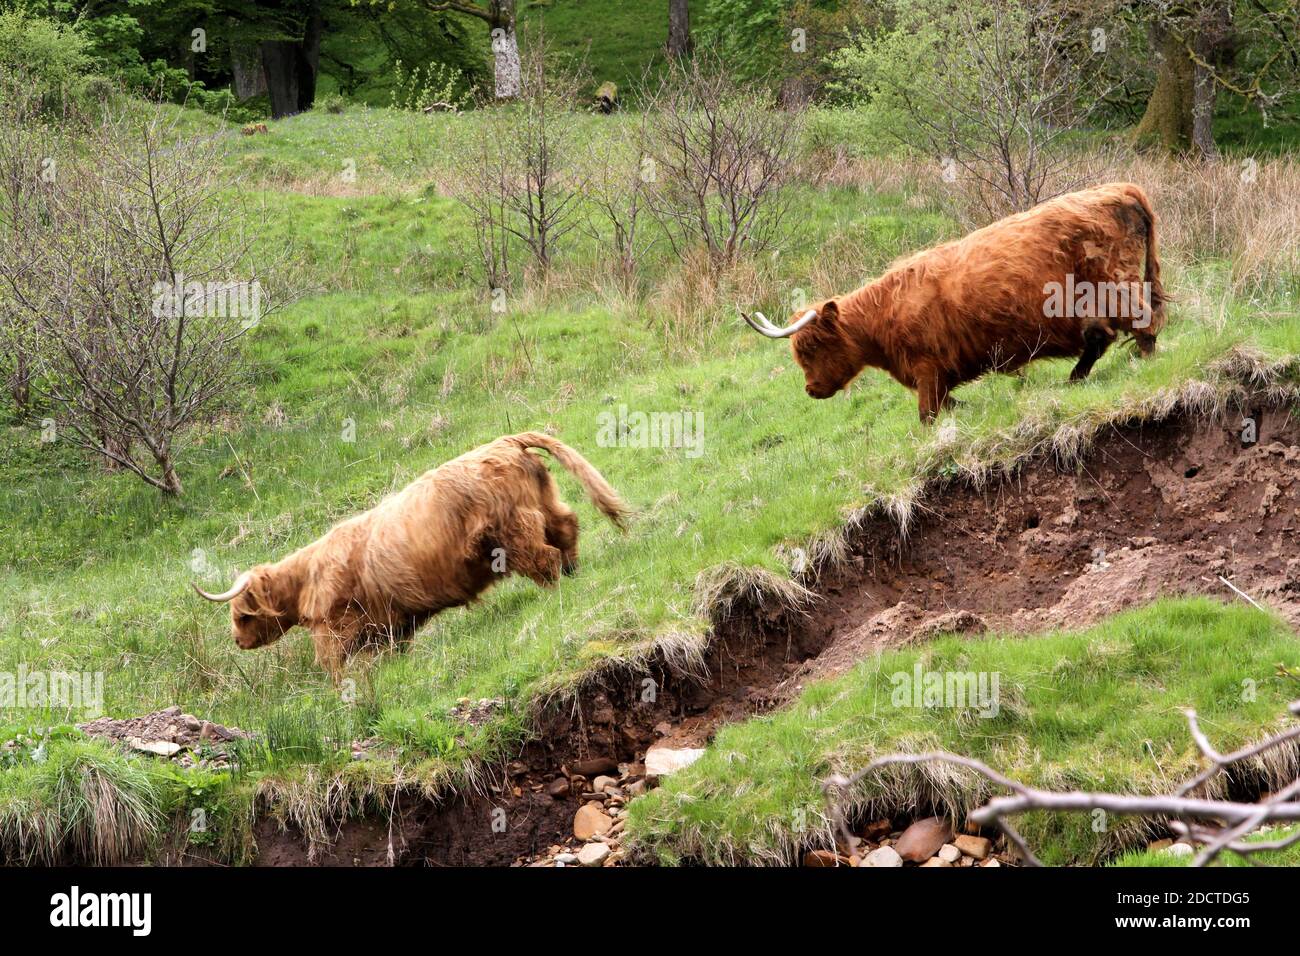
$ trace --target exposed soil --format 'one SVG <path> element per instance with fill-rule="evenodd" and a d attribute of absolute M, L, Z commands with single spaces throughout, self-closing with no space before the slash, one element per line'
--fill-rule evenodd
<path fill-rule="evenodd" d="M 977 489 L 956 481 L 931 488 L 905 537 L 884 517 L 867 523 L 853 542 L 850 561 L 821 582 L 820 602 L 806 619 L 747 606 L 716 622 L 706 681 L 700 684 L 661 665 L 586 688 L 571 708 L 544 715 L 539 733 L 485 794 L 460 794 L 437 806 L 417 799 L 398 799 L 392 822 L 362 821 L 343 824 L 333 847 L 311 854 L 315 865 L 511 865 L 543 857 L 572 842 L 574 814 L 583 801 L 618 807 L 624 798 L 589 793 L 592 776 L 605 772 L 637 787 L 647 747 L 658 741 L 687 748 L 705 745 L 719 725 L 767 710 L 792 698 L 807 681 L 838 674 L 867 655 L 941 632 L 1079 627 L 1163 595 L 1208 593 L 1229 601 L 1243 600 L 1221 578 L 1300 627 L 1300 426 L 1283 412 L 1257 412 L 1258 442 L 1242 444 L 1237 418 L 1217 426 L 1180 419 L 1116 429 L 1102 436 L 1080 470 L 1063 471 L 1047 460 L 1030 461 L 1014 475 Z M 264 822 L 258 833 L 261 865 L 291 865 L 309 862 L 302 837 Z M 655 680 L 655 701 L 643 701 L 644 678 Z"/>
<path fill-rule="evenodd" d="M 870 653 L 946 631 L 1037 631 L 1057 627 L 1078 628 L 1163 595 L 1203 593 L 1243 601 L 1222 578 L 1300 628 L 1300 426 L 1280 411 L 1258 415 L 1258 442 L 1243 446 L 1238 427 L 1198 427 L 1178 422 L 1118 429 L 1103 438 L 1080 472 L 1063 473 L 1044 461 L 1023 468 L 1018 475 L 980 491 L 952 486 L 931 492 L 906 542 L 890 527 L 878 523 L 864 530 L 850 572 L 828 583 L 816 620 L 826 650 L 805 662 L 780 690 L 789 694 L 800 681 L 835 675 Z"/>

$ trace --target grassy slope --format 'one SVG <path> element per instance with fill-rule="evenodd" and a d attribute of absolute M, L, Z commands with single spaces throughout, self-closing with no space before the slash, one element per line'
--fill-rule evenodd
<path fill-rule="evenodd" d="M 1149 792 L 1196 773 L 1200 760 L 1180 709 L 1191 706 L 1223 753 L 1257 736 L 1279 719 L 1295 690 L 1275 674 L 1276 663 L 1300 661 L 1300 644 L 1286 626 L 1249 607 L 1198 599 L 1160 602 L 1078 633 L 1056 633 L 1034 637 L 944 638 L 921 649 L 885 653 L 840 678 L 809 687 L 794 705 L 770 716 L 723 729 L 704 758 L 632 806 L 627 830 L 635 844 L 670 862 L 684 857 L 722 864 L 738 859 L 787 861 L 802 840 L 818 834 L 829 844 L 820 780 L 835 772 L 847 773 L 886 753 L 943 749 L 975 757 L 1017 780 L 1044 788 Z M 993 793 L 976 775 L 936 765 L 927 771 L 903 770 L 863 782 L 853 801 L 870 813 L 936 805 L 959 818 Z M 1102 832 L 1094 832 L 1090 815 L 1027 814 L 1017 825 L 1047 863 L 1094 861 L 1142 838 L 1141 826 L 1114 818 Z M 999 674 L 997 716 L 981 719 L 975 707 L 921 708 L 894 701 L 894 674 L 910 675 L 918 662 L 924 671 Z M 1242 688 L 1254 681 L 1253 699 Z M 1265 789 L 1279 781 L 1263 777 Z"/>
<path fill-rule="evenodd" d="M 1157 407 L 1239 341 L 1249 340 L 1275 356 L 1300 354 L 1300 327 L 1287 318 L 1258 319 L 1254 306 L 1223 298 L 1214 269 L 1168 271 L 1170 286 L 1200 290 L 1180 303 L 1157 360 L 1139 365 L 1119 350 L 1106 357 L 1086 386 L 1065 385 L 1065 363 L 1039 362 L 1023 380 L 996 376 L 966 388 L 954 430 L 925 430 L 916 423 L 914 398 L 877 372 L 866 375 L 847 398 L 809 403 L 787 352 L 756 336 L 737 334 L 727 308 L 684 349 L 669 317 L 652 304 L 613 305 L 583 278 L 554 294 L 514 299 L 506 316 L 493 314 L 462 268 L 466 227 L 456 206 L 425 187 L 460 119 L 367 112 L 296 117 L 262 137 L 231 137 L 234 166 L 258 185 L 269 250 L 289 249 L 312 291 L 254 334 L 255 388 L 229 418 L 195 437 L 184 470 L 188 493 L 178 505 L 165 503 L 129 477 L 103 475 L 66 448 L 39 446 L 32 431 L 13 429 L 0 450 L 0 519 L 10 531 L 0 543 L 0 666 L 106 671 L 107 711 L 124 716 L 171 704 L 288 741 L 279 752 L 254 755 L 238 780 L 216 779 L 211 788 L 306 788 L 340 768 L 361 791 L 399 776 L 433 787 L 462 778 L 474 761 L 499 754 L 524 733 L 530 702 L 610 660 L 634 657 L 656 638 L 697 643 L 707 626 L 692 605 L 696 574 L 729 562 L 784 573 L 777 548 L 838 527 L 846 511 L 913 488 L 919 474 L 1010 460 L 1059 426 L 1082 430 L 1124 408 Z M 313 667 L 308 642 L 298 633 L 268 651 L 242 654 L 229 642 L 224 615 L 186 591 L 192 577 L 219 585 L 241 567 L 281 555 L 430 467 L 501 433 L 549 426 L 585 452 L 643 513 L 625 538 L 599 521 L 568 478 L 559 481 L 584 520 L 583 573 L 549 593 L 512 579 L 474 608 L 444 613 L 421 632 L 411 653 L 355 666 L 356 698 L 344 701 Z M 779 261 L 778 285 L 803 284 L 830 240 L 854 247 L 865 277 L 899 254 L 952 233 L 952 223 L 909 198 L 842 188 L 803 192 L 793 238 Z M 704 452 L 598 447 L 599 415 L 623 404 L 640 411 L 694 410 L 703 416 Z M 365 195 L 306 196 L 283 184 L 332 177 L 346 158 L 355 158 Z M 505 699 L 502 717 L 470 733 L 443 716 L 461 695 Z M 394 748 L 393 760 L 347 765 L 342 741 L 376 734 Z M 584 239 L 572 257 L 594 268 L 600 249 Z M 55 723 L 71 716 L 16 714 L 9 723 Z M 345 418 L 355 420 L 355 443 L 341 440 Z M 213 570 L 195 575 L 195 548 Z M 212 800 L 179 789 L 178 803 Z M 322 750 L 320 727 L 339 744 Z M 0 807 L 11 780 L 0 776 Z"/>
<path fill-rule="evenodd" d="M 555 0 L 540 7 L 541 19 L 548 36 L 567 52 L 583 57 L 594 84 L 614 81 L 624 99 L 631 94 L 647 69 L 654 69 L 662 62 L 662 52 L 668 36 L 668 5 L 664 3 L 611 3 L 606 0 Z M 524 31 L 528 30 L 540 10 L 536 7 L 524 11 L 520 18 Z"/>

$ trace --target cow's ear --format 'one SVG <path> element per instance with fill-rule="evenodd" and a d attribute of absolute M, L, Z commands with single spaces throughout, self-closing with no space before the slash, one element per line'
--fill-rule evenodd
<path fill-rule="evenodd" d="M 819 318 L 825 322 L 834 322 L 838 320 L 839 313 L 836 301 L 832 299 L 823 304 L 819 310 Z"/>

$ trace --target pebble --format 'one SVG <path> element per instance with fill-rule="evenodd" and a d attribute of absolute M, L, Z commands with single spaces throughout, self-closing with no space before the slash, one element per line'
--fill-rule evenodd
<path fill-rule="evenodd" d="M 961 834 L 953 841 L 956 847 L 964 855 L 977 860 L 983 860 L 987 858 L 991 850 L 991 841 L 983 837 Z"/>
<path fill-rule="evenodd" d="M 947 821 L 938 817 L 930 817 L 914 822 L 902 833 L 894 847 L 901 859 L 921 864 L 935 855 L 943 845 L 953 839 L 952 829 Z M 960 849 L 960 843 L 954 840 Z"/>
<path fill-rule="evenodd" d="M 691 765 L 703 755 L 705 750 L 696 748 L 672 748 L 661 746 L 654 746 L 647 751 L 645 759 L 646 773 L 647 777 L 653 780 L 669 775 Z"/>
<path fill-rule="evenodd" d="M 867 855 L 860 865 L 864 867 L 902 867 L 904 859 L 891 847 L 883 846 L 871 852 Z"/>
<path fill-rule="evenodd" d="M 612 852 L 609 846 L 603 843 L 596 842 L 587 844 L 577 853 L 577 862 L 584 867 L 597 867 L 602 865 Z"/>
<path fill-rule="evenodd" d="M 593 837 L 607 833 L 613 825 L 613 821 L 597 803 L 586 803 L 577 812 L 574 819 L 573 828 L 575 838 L 585 841 Z"/>

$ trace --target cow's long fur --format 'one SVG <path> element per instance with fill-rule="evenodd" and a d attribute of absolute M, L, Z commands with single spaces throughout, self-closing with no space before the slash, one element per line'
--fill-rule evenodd
<path fill-rule="evenodd" d="M 927 422 L 950 403 L 950 391 L 990 370 L 1010 372 L 1037 358 L 1080 357 L 1070 378 L 1082 379 L 1121 331 L 1133 334 L 1142 355 L 1150 355 L 1164 320 L 1165 293 L 1161 285 L 1154 212 L 1143 189 L 1131 183 L 1114 183 L 1058 197 L 950 242 L 898 261 L 882 276 L 851 293 L 817 305 L 818 318 L 792 336 L 793 354 L 806 375 L 806 391 L 815 398 L 828 398 L 846 386 L 866 366 L 882 368 L 902 384 L 917 391 L 921 419 Z M 1141 286 L 1144 267 L 1149 297 L 1135 296 L 1119 314 L 1108 314 L 1104 304 L 1054 317 L 1045 306 L 1050 283 L 1109 283 Z"/>
<path fill-rule="evenodd" d="M 559 498 L 554 480 L 540 458 L 527 449 L 545 449 L 581 482 L 596 507 L 619 526 L 628 511 L 615 491 L 577 451 L 544 433 L 529 432 L 500 438 L 429 471 L 370 510 L 333 526 L 323 537 L 275 563 L 254 566 L 248 588 L 231 602 L 232 631 L 237 644 L 246 649 L 264 646 L 299 624 L 312 632 L 317 662 L 337 677 L 346 658 L 364 645 L 406 639 L 434 613 L 470 602 L 507 573 L 523 574 L 546 587 L 577 568 L 578 518 Z"/>

